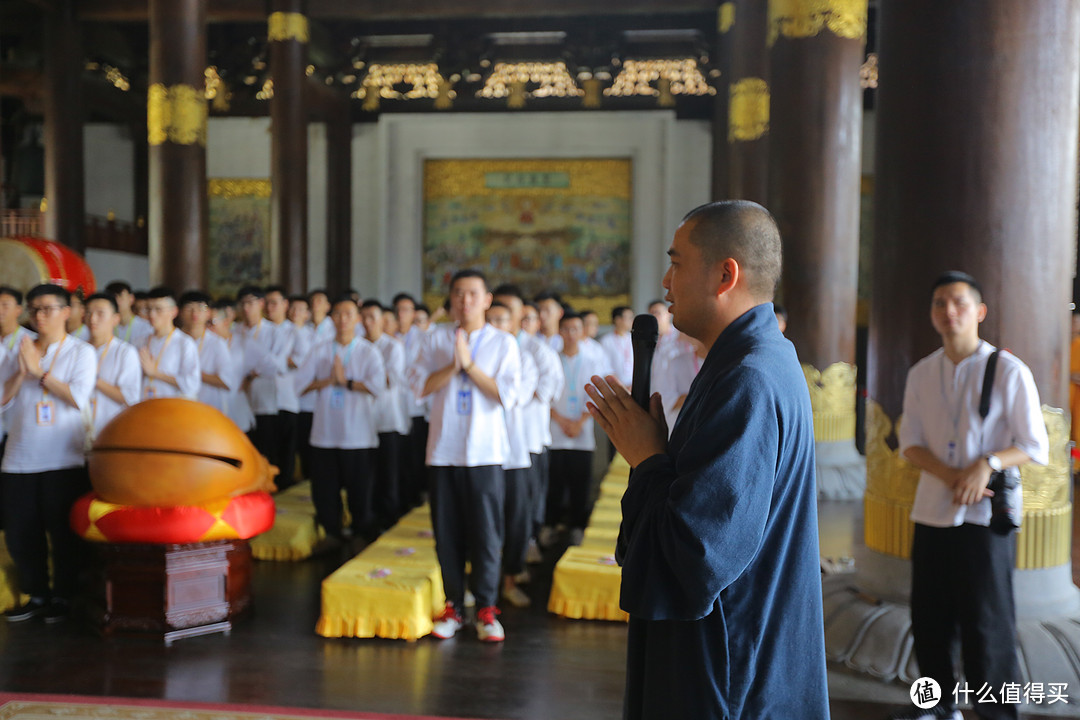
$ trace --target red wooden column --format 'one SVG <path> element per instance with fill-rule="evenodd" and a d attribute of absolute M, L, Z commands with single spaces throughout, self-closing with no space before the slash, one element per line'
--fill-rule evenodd
<path fill-rule="evenodd" d="M 768 163 L 768 207 L 776 217 L 784 240 L 783 298 L 789 313 L 787 332 L 799 353 L 811 394 L 818 451 L 818 485 L 821 495 L 837 498 L 860 498 L 865 484 L 865 463 L 855 449 L 856 401 L 855 342 L 861 162 L 862 96 L 859 79 L 866 33 L 867 3 L 863 0 L 824 0 L 814 3 L 770 0 L 768 7 L 771 94 Z"/>
<path fill-rule="evenodd" d="M 272 273 L 278 277 L 289 293 L 304 293 L 307 288 L 307 206 L 308 146 L 305 89 L 309 34 L 307 17 L 303 13 L 303 0 L 271 0 L 268 30 L 270 68 L 274 86 L 270 109 L 272 130 L 271 151 L 271 233 Z"/>
<path fill-rule="evenodd" d="M 729 80 L 727 84 L 728 105 L 727 142 L 729 196 L 733 198 L 752 200 L 763 205 L 767 205 L 769 128 L 770 116 L 769 53 L 766 44 L 768 32 L 768 4 L 759 0 L 735 0 L 732 4 L 733 24 L 729 33 L 731 40 Z"/>
<path fill-rule="evenodd" d="M 206 277 L 206 244 L 208 221 L 206 165 L 207 102 L 205 98 L 206 38 L 206 0 L 150 0 L 150 80 L 147 117 L 149 200 L 148 232 L 151 283 L 163 283 L 178 292 L 204 286 Z"/>
<path fill-rule="evenodd" d="M 44 16 L 45 44 L 45 84 L 43 98 L 45 121 L 45 195 L 46 199 L 45 234 L 81 253 L 85 250 L 85 212 L 83 118 L 84 107 L 82 87 L 83 65 L 81 27 L 78 20 L 75 0 L 58 0 Z"/>

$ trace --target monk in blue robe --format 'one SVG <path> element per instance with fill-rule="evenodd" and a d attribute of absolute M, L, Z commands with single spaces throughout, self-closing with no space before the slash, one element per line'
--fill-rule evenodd
<path fill-rule="evenodd" d="M 622 502 L 623 522 L 616 554 L 623 567 L 621 605 L 630 616 L 624 719 L 668 719 L 821 720 L 829 718 L 817 525 L 813 424 L 809 394 L 793 345 L 779 332 L 771 301 L 780 273 L 780 234 L 766 209 L 744 200 L 704 205 L 689 214 L 675 233 L 664 283 L 675 326 L 710 349 L 668 440 L 659 395 L 653 394 L 649 411 L 639 408 L 614 378 L 594 377 L 588 388 L 590 411 L 634 469 Z"/>

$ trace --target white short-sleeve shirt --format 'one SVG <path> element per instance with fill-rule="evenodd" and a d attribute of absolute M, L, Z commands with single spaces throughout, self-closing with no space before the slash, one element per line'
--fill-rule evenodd
<path fill-rule="evenodd" d="M 197 398 L 201 384 L 201 375 L 198 349 L 194 340 L 185 333 L 175 328 L 163 337 L 151 336 L 144 344 L 159 372 L 172 376 L 178 382 L 178 387 L 166 382 L 150 379 L 144 376 L 142 386 L 142 399 L 183 397 L 193 400 Z"/>
<path fill-rule="evenodd" d="M 567 418 L 576 419 L 586 413 L 585 403 L 589 400 L 584 388 L 593 375 L 603 375 L 607 364 L 596 354 L 589 352 L 579 345 L 579 351 L 573 356 L 559 354 L 565 380 L 564 388 L 552 404 L 552 409 Z M 593 421 L 590 415 L 583 424 L 581 433 L 572 438 L 564 434 L 557 423 L 551 421 L 552 450 L 580 450 L 591 451 L 595 449 L 595 438 L 593 430 Z"/>
<path fill-rule="evenodd" d="M 95 435 L 115 417 L 127 407 L 136 403 L 141 399 L 141 389 L 143 374 L 137 351 L 132 345 L 114 337 L 110 341 L 95 350 L 98 363 L 97 378 L 118 388 L 125 400 L 125 404 L 118 403 L 96 388 L 91 397 L 91 412 L 94 422 Z"/>
<path fill-rule="evenodd" d="M 227 387 L 221 388 L 201 382 L 197 398 L 202 402 L 214 407 L 223 413 L 229 415 L 233 397 L 239 385 L 240 379 L 237 365 L 227 341 L 213 332 L 206 330 L 197 343 L 200 367 L 200 374 L 216 375 Z"/>
<path fill-rule="evenodd" d="M 375 412 L 376 399 L 385 393 L 386 374 L 381 356 L 373 344 L 362 338 L 354 338 L 349 344 L 343 345 L 335 341 L 322 342 L 315 345 L 293 377 L 296 392 L 301 392 L 313 381 L 331 378 L 335 356 L 341 358 L 347 380 L 364 384 L 371 392 L 330 385 L 317 390 L 310 441 L 312 447 L 334 449 L 371 449 L 378 446 Z"/>
<path fill-rule="evenodd" d="M 955 468 L 966 467 L 981 456 L 1014 446 L 1026 453 L 1034 463 L 1045 465 L 1049 459 L 1049 445 L 1037 389 L 1030 371 L 1023 362 L 1008 352 L 1000 352 L 993 382 L 989 411 L 984 421 L 979 415 L 979 406 L 987 360 L 995 348 L 984 341 L 974 353 L 954 365 L 941 348 L 918 362 L 908 373 L 898 437 L 901 455 L 910 447 L 924 447 L 948 465 Z M 920 477 L 911 514 L 913 522 L 936 527 L 949 527 L 963 524 L 988 525 L 991 513 L 988 497 L 973 505 L 953 504 L 953 491 L 939 478 L 923 470 Z"/>
<path fill-rule="evenodd" d="M 96 383 L 97 359 L 93 346 L 67 334 L 61 341 L 49 345 L 41 362 L 41 367 L 53 377 L 66 383 L 76 403 L 74 407 L 44 390 L 37 379 L 27 375 L 9 404 L 1 409 L 7 417 L 8 439 L 1 470 L 6 473 L 35 473 L 79 467 L 84 464 L 86 433 L 84 409 L 88 420 L 90 397 Z M 18 371 L 18 354 L 9 354 L 0 365 L 0 384 Z"/>
<path fill-rule="evenodd" d="M 500 400 L 489 398 L 462 372 L 455 372 L 446 386 L 431 394 L 432 406 L 426 458 L 429 466 L 473 467 L 504 464 L 510 451 L 503 403 L 508 405 L 516 401 L 520 379 L 520 353 L 515 339 L 507 333 L 486 324 L 468 335 L 472 361 L 481 371 L 493 378 L 499 390 Z M 428 376 L 454 362 L 457 326 L 447 324 L 434 329 L 424 337 L 416 361 L 409 369 L 410 382 L 417 396 L 421 395 Z"/>

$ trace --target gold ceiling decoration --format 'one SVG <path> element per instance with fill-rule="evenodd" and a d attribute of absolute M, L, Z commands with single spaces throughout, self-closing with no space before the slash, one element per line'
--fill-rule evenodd
<path fill-rule="evenodd" d="M 626 60 L 623 64 L 623 68 L 616 78 L 612 86 L 604 90 L 605 95 L 618 97 L 635 96 L 660 96 L 660 90 L 654 86 L 661 78 L 670 81 L 670 94 L 675 95 L 715 95 L 716 90 L 709 85 L 701 72 L 695 59 Z"/>
<path fill-rule="evenodd" d="M 294 40 L 301 43 L 309 43 L 309 26 L 307 17 L 300 13 L 286 12 L 274 12 L 268 16 L 268 40 L 272 42 Z"/>
<path fill-rule="evenodd" d="M 222 79 L 219 74 L 216 66 L 210 66 L 204 71 L 205 83 L 205 96 L 215 110 L 224 112 L 229 110 L 232 93 Z"/>
<path fill-rule="evenodd" d="M 483 88 L 476 93 L 479 98 L 503 98 L 520 95 L 521 89 L 534 84 L 534 89 L 524 91 L 524 97 L 536 98 L 553 97 L 580 97 L 585 93 L 575 82 L 564 62 L 496 63 Z"/>
<path fill-rule="evenodd" d="M 369 66 L 368 72 L 361 85 L 352 95 L 353 98 L 365 99 L 371 92 L 384 99 L 403 99 L 438 98 L 440 94 L 440 86 L 447 81 L 440 75 L 437 63 L 415 64 L 382 64 L 374 63 Z M 453 90 L 443 89 L 448 98 L 452 99 L 457 96 Z M 402 90 L 397 87 L 404 84 L 410 86 L 408 90 Z"/>
<path fill-rule="evenodd" d="M 272 99 L 274 94 L 272 78 L 267 78 L 264 82 L 260 91 L 256 92 L 256 98 L 260 100 L 267 100 Z"/>

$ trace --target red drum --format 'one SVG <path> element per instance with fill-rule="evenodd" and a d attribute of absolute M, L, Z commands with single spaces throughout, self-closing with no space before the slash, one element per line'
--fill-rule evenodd
<path fill-rule="evenodd" d="M 81 289 L 85 297 L 96 291 L 96 282 L 92 271 L 82 256 L 59 242 L 36 237 L 20 236 L 0 238 L 0 285 L 8 285 L 24 292 L 39 284 L 46 283 L 56 284 L 72 292 Z"/>

